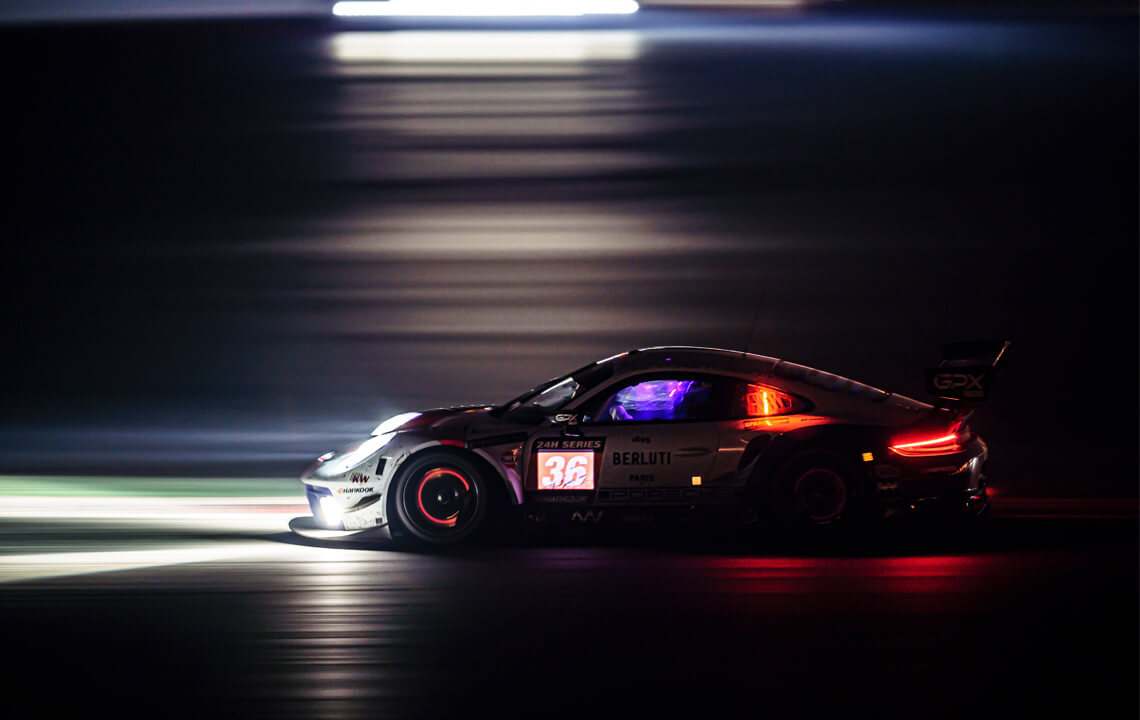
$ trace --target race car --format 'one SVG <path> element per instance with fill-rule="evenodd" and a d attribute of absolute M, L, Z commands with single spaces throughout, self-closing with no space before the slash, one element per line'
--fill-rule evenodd
<path fill-rule="evenodd" d="M 966 423 L 976 403 L 986 398 L 1009 342 L 948 344 L 941 366 L 927 371 L 927 387 L 937 398 L 933 405 L 788 361 L 740 351 L 697 347 L 654 347 L 623 352 L 554 378 L 500 405 L 441 408 L 400 414 L 379 424 L 368 438 L 319 458 L 301 477 L 313 515 L 292 521 L 293 531 L 312 537 L 347 537 L 371 531 L 428 545 L 446 545 L 473 539 L 515 517 L 531 522 L 607 523 L 716 510 L 771 527 L 795 530 L 850 525 L 897 514 L 937 509 L 966 517 L 983 517 L 990 507 L 984 471 L 989 449 Z"/>

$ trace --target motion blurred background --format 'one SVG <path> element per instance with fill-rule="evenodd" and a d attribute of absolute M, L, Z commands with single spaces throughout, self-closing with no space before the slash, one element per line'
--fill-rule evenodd
<path fill-rule="evenodd" d="M 922 398 L 922 373 L 949 340 L 1011 338 L 1007 371 L 973 424 L 992 447 L 990 478 L 998 493 L 1026 496 L 1137 495 L 1138 44 L 1133 4 L 989 3 L 645 3 L 635 16 L 533 20 L 335 19 L 321 2 L 168 2 L 7 2 L 0 14 L 7 103 L 3 336 L 9 365 L 0 410 L 0 474 L 295 476 L 317 455 L 367 432 L 387 413 L 433 406 L 501 401 L 549 377 L 621 350 L 665 343 L 751 349 Z"/>

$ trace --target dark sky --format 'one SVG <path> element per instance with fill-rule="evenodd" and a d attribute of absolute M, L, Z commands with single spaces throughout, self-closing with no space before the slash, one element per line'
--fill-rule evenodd
<path fill-rule="evenodd" d="M 445 404 L 497 401 L 582 363 L 631 347 L 677 343 L 743 348 L 754 311 L 760 317 L 750 348 L 921 397 L 922 372 L 947 340 L 1013 338 L 1008 370 L 975 423 L 991 444 L 996 485 L 1031 494 L 1135 494 L 1137 473 L 1137 44 L 1135 12 L 863 10 L 849 6 L 789 14 L 651 13 L 617 24 L 497 26 L 400 26 L 398 33 L 302 22 L 145 23 L 4 28 L 10 98 L 6 338 L 12 370 L 0 417 L 7 436 L 0 471 L 233 470 L 286 474 L 390 412 Z"/>

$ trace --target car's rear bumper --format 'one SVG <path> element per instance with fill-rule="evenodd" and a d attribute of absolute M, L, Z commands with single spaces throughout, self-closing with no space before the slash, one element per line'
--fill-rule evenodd
<path fill-rule="evenodd" d="M 983 489 L 927 498 L 901 499 L 886 502 L 880 505 L 884 517 L 919 515 L 926 517 L 964 518 L 985 516 L 989 511 L 991 501 L 987 491 Z"/>
<path fill-rule="evenodd" d="M 983 515 L 988 511 L 990 500 L 983 471 L 988 455 L 988 448 L 979 438 L 973 438 L 961 452 L 953 455 L 895 462 L 888 466 L 877 466 L 873 480 L 876 504 L 885 516 L 915 513 L 953 515 Z"/>

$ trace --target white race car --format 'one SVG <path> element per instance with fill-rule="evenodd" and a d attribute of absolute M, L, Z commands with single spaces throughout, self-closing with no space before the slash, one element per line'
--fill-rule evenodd
<path fill-rule="evenodd" d="M 512 513 L 525 520 L 603 523 L 721 509 L 780 526 L 811 528 L 934 508 L 969 517 L 985 515 L 989 502 L 982 470 L 989 451 L 966 423 L 970 402 L 984 399 L 1007 342 L 951 345 L 941 367 L 928 371 L 927 386 L 941 399 L 933 405 L 800 365 L 740 351 L 685 347 L 658 347 L 622 353 L 558 377 L 502 405 L 437 409 L 401 414 L 382 422 L 367 439 L 321 457 L 301 477 L 313 515 L 291 522 L 293 531 L 312 537 L 342 537 L 375 531 L 432 545 L 462 542 L 499 526 Z"/>

